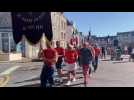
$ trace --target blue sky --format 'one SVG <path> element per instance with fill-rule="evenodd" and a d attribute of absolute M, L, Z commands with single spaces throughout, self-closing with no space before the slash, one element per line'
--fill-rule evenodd
<path fill-rule="evenodd" d="M 130 31 L 134 30 L 134 12 L 64 12 L 64 15 L 70 20 L 74 21 L 76 24 L 76 28 L 77 26 L 78 30 L 85 33 L 85 35 L 87 34 L 90 28 L 91 28 L 91 30 L 93 34 L 94 35 L 101 36 L 105 36 L 109 34 L 110 35 L 116 35 L 117 32 L 121 32 Z"/>

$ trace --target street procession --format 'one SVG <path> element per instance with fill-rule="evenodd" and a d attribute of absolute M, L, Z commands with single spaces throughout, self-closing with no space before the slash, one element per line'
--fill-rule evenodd
<path fill-rule="evenodd" d="M 100 19 L 103 15 L 107 16 L 111 16 L 107 13 L 97 13 L 92 13 L 88 11 L 89 15 L 85 13 L 67 12 L 0 12 L 0 19 L 5 18 L 0 25 L 0 87 L 39 87 L 43 88 L 50 87 L 86 87 L 103 86 L 101 87 L 110 86 L 134 86 L 133 80 L 129 81 L 133 74 L 134 70 L 133 66 L 134 66 L 134 31 L 130 31 L 120 32 L 115 28 L 116 34 L 111 34 L 109 33 L 111 29 L 106 28 L 110 26 L 107 22 L 107 27 L 104 28 L 105 32 L 108 31 L 106 35 L 99 33 L 104 29 L 100 25 L 96 20 L 103 21 Z M 115 12 L 110 14 L 114 16 Z M 89 20 L 92 24 L 88 24 Z M 90 16 L 96 16 L 97 20 L 96 18 Z M 84 28 L 86 30 L 83 32 Z M 80 21 L 83 20 L 84 22 Z"/>

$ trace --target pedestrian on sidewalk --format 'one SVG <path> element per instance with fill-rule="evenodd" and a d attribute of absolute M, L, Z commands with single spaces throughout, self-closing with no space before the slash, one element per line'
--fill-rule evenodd
<path fill-rule="evenodd" d="M 102 47 L 101 48 L 101 58 L 104 59 L 106 58 L 106 52 L 105 54 L 106 51 L 104 46 Z"/>
<path fill-rule="evenodd" d="M 101 48 L 97 47 L 96 43 L 94 46 L 95 56 L 94 63 L 93 61 L 94 72 L 96 72 L 98 65 L 98 60 L 100 53 L 100 49 Z"/>
<path fill-rule="evenodd" d="M 134 63 L 134 49 L 133 47 L 131 54 L 131 58 Z"/>
<path fill-rule="evenodd" d="M 80 48 L 82 47 L 78 46 L 80 47 L 75 47 L 75 51 L 76 50 L 78 55 L 77 64 L 79 67 L 80 68 L 81 68 L 80 59 Z"/>
<path fill-rule="evenodd" d="M 115 51 L 113 47 L 110 47 L 110 59 L 113 61 L 115 57 Z"/>
<path fill-rule="evenodd" d="M 91 49 L 89 49 L 89 45 L 88 42 L 86 42 L 82 45 L 84 46 L 80 49 L 80 60 L 83 70 L 84 81 L 84 85 L 87 86 L 88 82 L 89 74 L 89 70 L 91 69 L 90 65 L 92 61 L 93 57 Z"/>
<path fill-rule="evenodd" d="M 56 68 L 58 72 L 58 75 L 60 79 L 60 82 L 63 82 L 63 78 L 62 80 L 63 74 L 63 70 L 62 65 L 65 52 L 64 47 L 63 49 L 60 45 L 60 41 L 57 41 L 56 44 L 57 47 L 55 48 L 58 54 L 58 59 L 56 63 Z"/>
<path fill-rule="evenodd" d="M 125 45 L 124 50 L 125 55 L 129 54 L 128 53 L 128 47 L 126 46 Z"/>
<path fill-rule="evenodd" d="M 67 48 L 65 51 L 65 61 L 68 73 L 68 81 L 66 85 L 70 85 L 71 83 L 71 81 L 76 81 L 76 72 L 77 64 L 76 64 L 78 57 L 77 51 L 74 49 L 73 45 L 69 44 L 68 43 Z"/>
<path fill-rule="evenodd" d="M 91 78 L 92 76 L 93 71 L 94 73 L 94 69 L 93 65 L 95 58 L 95 51 L 93 45 L 94 47 L 94 44 L 88 43 L 89 47 L 90 52 L 91 50 L 92 58 L 92 63 L 90 65 L 89 74 Z"/>
<path fill-rule="evenodd" d="M 47 87 L 47 86 L 49 82 L 49 87 L 55 86 L 54 85 L 54 76 L 53 78 L 54 72 L 54 67 L 56 63 L 57 59 L 57 53 L 55 49 L 53 48 L 52 47 L 52 43 L 50 42 L 46 42 L 46 45 L 47 49 L 44 49 L 42 53 L 42 55 L 44 63 L 40 78 L 41 80 L 41 87 Z"/>
<path fill-rule="evenodd" d="M 133 49 L 130 45 L 128 48 L 128 49 L 129 61 L 131 61 L 131 57 L 132 49 Z"/>

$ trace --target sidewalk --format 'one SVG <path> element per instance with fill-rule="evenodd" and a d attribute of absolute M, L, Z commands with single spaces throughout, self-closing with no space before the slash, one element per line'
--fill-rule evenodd
<path fill-rule="evenodd" d="M 31 62 L 33 60 L 31 59 L 30 59 L 22 57 L 22 60 L 12 61 L 0 61 L 0 63 L 24 63 Z"/>

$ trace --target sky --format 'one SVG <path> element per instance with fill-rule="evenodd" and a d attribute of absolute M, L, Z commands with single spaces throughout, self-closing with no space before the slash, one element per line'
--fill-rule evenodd
<path fill-rule="evenodd" d="M 132 31 L 134 30 L 134 12 L 64 12 L 64 16 L 70 20 L 71 20 L 75 23 L 77 28 L 79 31 L 84 33 L 84 35 L 87 35 L 89 30 L 91 30 L 92 34 L 92 35 L 101 36 L 105 36 L 109 35 L 112 36 L 117 34 L 117 32 L 121 32 Z"/>

